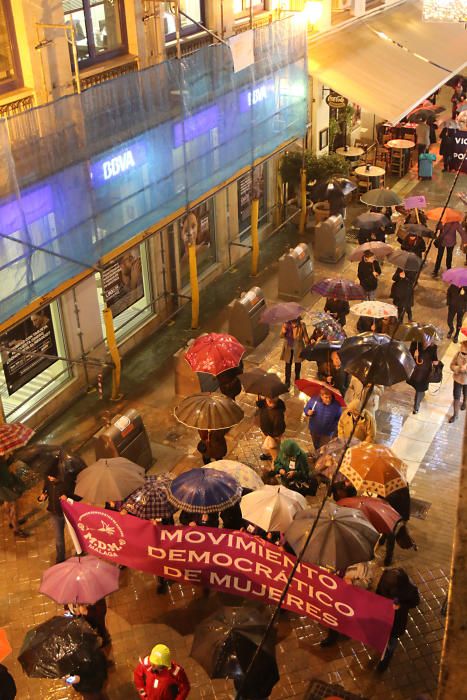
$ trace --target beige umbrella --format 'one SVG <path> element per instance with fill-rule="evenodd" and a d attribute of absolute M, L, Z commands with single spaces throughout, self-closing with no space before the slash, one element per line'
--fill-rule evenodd
<path fill-rule="evenodd" d="M 231 399 L 221 394 L 199 393 L 185 398 L 174 410 L 175 417 L 179 422 L 188 427 L 200 430 L 218 430 L 227 429 L 239 423 L 244 418 L 244 413 L 240 407 Z"/>
<path fill-rule="evenodd" d="M 307 501 L 302 495 L 285 487 L 277 485 L 266 485 L 262 488 L 242 497 L 241 506 L 243 518 L 266 531 L 285 531 L 292 521 L 296 513 L 307 506 Z"/>
<path fill-rule="evenodd" d="M 86 502 L 97 504 L 109 501 L 120 501 L 124 499 L 131 493 L 144 484 L 145 470 L 140 466 L 123 457 L 100 459 L 90 466 L 81 471 L 78 475 L 75 490 L 75 494 L 82 497 Z"/>

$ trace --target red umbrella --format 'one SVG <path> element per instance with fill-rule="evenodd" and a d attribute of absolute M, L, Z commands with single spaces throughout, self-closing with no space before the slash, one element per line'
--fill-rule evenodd
<path fill-rule="evenodd" d="M 325 389 L 331 393 L 334 398 L 341 406 L 345 407 L 346 405 L 344 399 L 338 390 L 323 381 L 315 380 L 300 379 L 295 382 L 295 386 L 301 391 L 311 398 L 319 395 L 321 390 Z"/>
<path fill-rule="evenodd" d="M 185 355 L 186 359 L 193 371 L 200 372 L 205 372 L 216 376 L 225 371 L 239 366 L 242 357 L 245 352 L 245 348 L 239 342 L 236 338 L 228 334 L 211 333 L 200 336 L 194 341 Z"/>
<path fill-rule="evenodd" d="M 0 425 L 0 456 L 10 451 L 15 450 L 26 445 L 34 434 L 35 431 L 21 423 L 13 423 L 9 424 L 4 424 Z"/>
<path fill-rule="evenodd" d="M 338 500 L 338 505 L 360 510 L 366 516 L 369 521 L 377 531 L 383 534 L 390 534 L 394 529 L 396 525 L 401 519 L 400 515 L 391 505 L 381 498 L 365 497 L 351 497 Z"/>
<path fill-rule="evenodd" d="M 5 629 L 0 629 L 0 663 L 11 653 L 12 649 L 7 637 Z"/>

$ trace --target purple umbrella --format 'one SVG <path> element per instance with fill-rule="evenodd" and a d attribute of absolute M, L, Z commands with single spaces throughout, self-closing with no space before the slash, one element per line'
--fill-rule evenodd
<path fill-rule="evenodd" d="M 463 267 L 461 268 L 452 268 L 445 271 L 442 275 L 442 279 L 446 282 L 454 285 L 460 288 L 460 287 L 467 286 L 467 269 Z"/>
<path fill-rule="evenodd" d="M 261 315 L 259 322 L 270 325 L 286 322 L 297 318 L 303 314 L 305 310 L 304 308 L 295 302 L 283 302 L 267 308 Z"/>
<path fill-rule="evenodd" d="M 118 589 L 119 577 L 119 569 L 115 566 L 93 556 L 89 555 L 84 557 L 72 557 L 65 561 L 49 568 L 43 574 L 40 588 L 40 592 L 48 596 L 58 603 L 64 604 L 71 603 L 92 604 Z"/>
<path fill-rule="evenodd" d="M 342 278 L 326 278 L 317 282 L 312 286 L 311 291 L 319 294 L 324 297 L 342 300 L 362 300 L 366 298 L 366 292 L 360 285 L 352 281 Z"/>

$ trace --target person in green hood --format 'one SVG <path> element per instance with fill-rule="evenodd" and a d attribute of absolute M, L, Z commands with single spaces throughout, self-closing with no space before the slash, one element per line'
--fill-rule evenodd
<path fill-rule="evenodd" d="M 279 476 L 282 484 L 288 488 L 298 491 L 303 495 L 315 495 L 318 483 L 317 479 L 310 473 L 307 455 L 293 439 L 287 439 L 281 442 L 279 453 L 274 463 L 274 474 Z"/>

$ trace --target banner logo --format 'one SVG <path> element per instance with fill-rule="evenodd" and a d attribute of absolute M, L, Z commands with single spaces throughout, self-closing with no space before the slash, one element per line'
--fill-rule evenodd
<path fill-rule="evenodd" d="M 101 510 L 99 511 L 88 511 L 82 514 L 78 519 L 77 526 L 89 550 L 96 554 L 111 557 L 116 557 L 126 544 L 126 540 L 123 532 L 117 521 L 106 511 Z"/>

